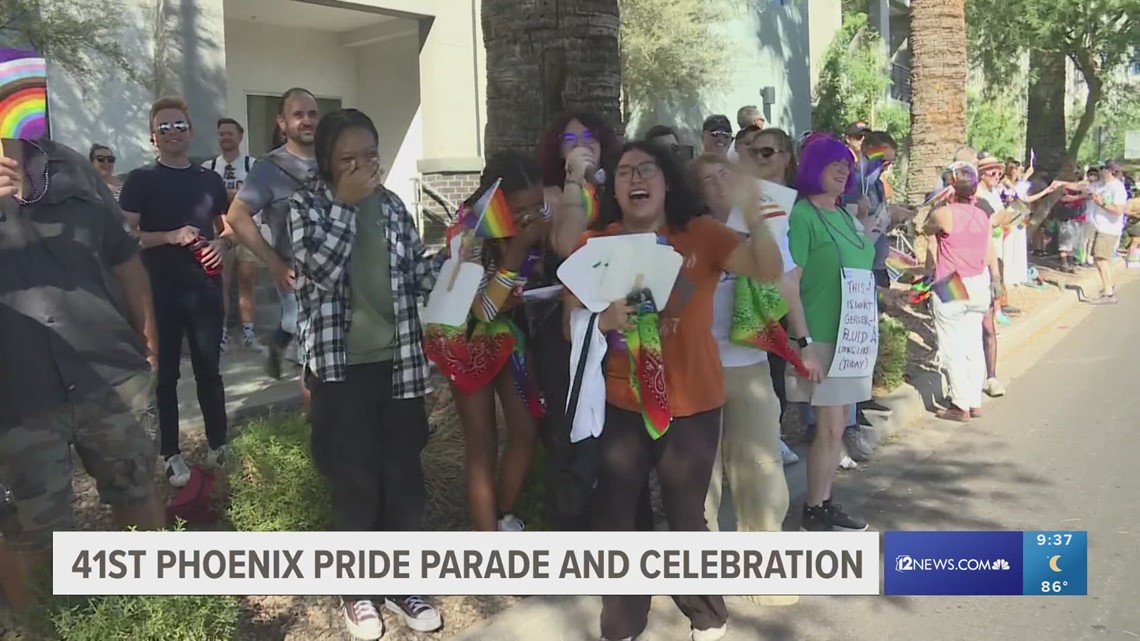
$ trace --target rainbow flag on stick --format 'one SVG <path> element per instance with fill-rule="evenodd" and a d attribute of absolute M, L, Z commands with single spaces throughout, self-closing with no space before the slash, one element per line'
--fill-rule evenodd
<path fill-rule="evenodd" d="M 895 282 L 899 281 L 905 272 L 919 267 L 917 260 L 895 248 L 891 247 L 885 262 L 889 277 Z"/>
<path fill-rule="evenodd" d="M 0 50 L 0 138 L 33 140 L 46 136 L 48 132 L 46 60 L 33 51 L 5 48 Z"/>
<path fill-rule="evenodd" d="M 499 179 L 476 201 L 471 211 L 464 217 L 474 231 L 477 238 L 486 239 L 498 239 L 510 237 L 516 235 L 519 230 L 505 196 L 499 188 L 502 179 Z"/>
<path fill-rule="evenodd" d="M 932 283 L 931 290 L 944 303 L 959 301 L 968 301 L 970 298 L 963 281 L 958 273 L 955 272 L 943 280 Z"/>

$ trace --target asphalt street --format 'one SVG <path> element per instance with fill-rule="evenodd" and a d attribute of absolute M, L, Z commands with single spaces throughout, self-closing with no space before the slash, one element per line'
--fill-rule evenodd
<path fill-rule="evenodd" d="M 1078 305 L 1034 336 L 1020 349 L 1000 355 L 999 374 L 1007 382 L 1008 395 L 985 406 L 985 416 L 963 427 L 931 418 L 906 430 L 857 471 L 845 474 L 836 489 L 846 508 L 867 518 L 873 530 L 1083 530 L 1089 532 L 1088 597 L 805 597 L 790 607 L 757 606 L 739 599 L 731 599 L 728 641 L 871 641 L 915 639 L 926 641 L 981 641 L 1009 639 L 1046 641 L 1121 640 L 1140 639 L 1140 430 L 1140 387 L 1137 377 L 1140 346 L 1140 286 L 1133 282 L 1121 288 L 1119 305 L 1103 307 Z M 544 638 L 597 639 L 598 599 L 584 597 L 572 600 L 536 598 L 470 638 L 502 640 Z M 667 641 L 687 638 L 687 622 L 666 597 L 655 599 L 648 630 L 638 641 Z"/>

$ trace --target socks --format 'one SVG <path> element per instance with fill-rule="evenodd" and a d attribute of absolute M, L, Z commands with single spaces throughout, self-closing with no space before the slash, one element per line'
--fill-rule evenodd
<path fill-rule="evenodd" d="M 243 323 L 242 325 L 243 337 L 252 337 L 255 335 L 254 324 L 252 323 Z"/>

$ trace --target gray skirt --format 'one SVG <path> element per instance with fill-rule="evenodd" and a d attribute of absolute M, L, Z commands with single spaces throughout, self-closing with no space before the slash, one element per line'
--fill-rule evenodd
<path fill-rule="evenodd" d="M 858 377 L 827 377 L 834 356 L 835 344 L 815 342 L 810 346 L 819 359 L 824 377 L 821 383 L 814 383 L 797 375 L 794 368 L 788 367 L 785 371 L 786 394 L 788 402 L 799 403 L 808 403 L 815 407 L 843 406 L 870 400 L 872 396 L 872 376 Z"/>

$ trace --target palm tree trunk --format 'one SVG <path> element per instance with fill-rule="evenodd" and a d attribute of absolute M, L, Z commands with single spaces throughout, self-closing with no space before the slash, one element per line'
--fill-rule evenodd
<path fill-rule="evenodd" d="M 569 110 L 588 109 L 602 113 L 621 131 L 621 80 L 619 46 L 619 13 L 617 0 L 482 0 L 481 16 L 487 57 L 487 98 L 486 151 L 488 155 L 504 149 L 532 151 L 549 121 L 558 114 Z"/>
<path fill-rule="evenodd" d="M 1037 170 L 1051 176 L 1060 169 L 1066 157 L 1066 123 L 1065 116 L 1066 70 L 1064 54 L 1031 49 L 1029 59 L 1030 82 L 1028 87 L 1026 145 L 1037 155 Z"/>
<path fill-rule="evenodd" d="M 967 67 L 965 13 L 965 0 L 912 0 L 909 41 L 912 61 L 911 140 L 907 186 L 909 200 L 921 202 L 937 183 L 941 169 L 952 161 L 954 154 L 966 143 L 966 101 Z M 921 262 L 926 258 L 926 237 L 918 236 L 915 249 Z M 920 226 L 924 220 L 916 220 Z"/>

